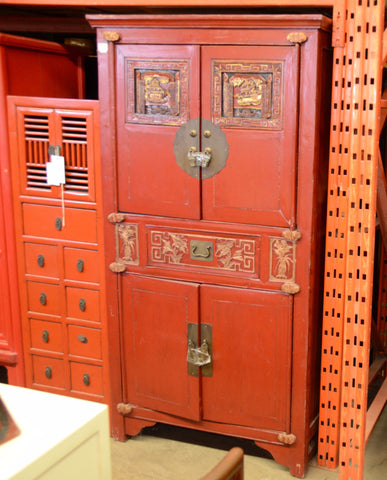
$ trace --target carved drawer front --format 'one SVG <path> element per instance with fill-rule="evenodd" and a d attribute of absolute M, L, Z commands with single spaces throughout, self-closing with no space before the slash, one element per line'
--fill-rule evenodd
<path fill-rule="evenodd" d="M 79 288 L 67 287 L 66 290 L 67 317 L 92 321 L 99 322 L 100 318 L 99 291 L 95 290 L 85 289 Z"/>
<path fill-rule="evenodd" d="M 71 362 L 70 366 L 71 376 L 71 390 L 75 392 L 79 392 L 102 396 L 103 396 L 103 372 L 102 367 L 86 364 L 74 362 Z"/>
<path fill-rule="evenodd" d="M 33 375 L 33 385 L 42 385 L 56 388 L 65 389 L 65 377 L 64 364 L 63 360 L 48 357 L 32 355 Z"/>
<path fill-rule="evenodd" d="M 23 212 L 24 234 L 34 236 L 50 238 L 55 239 L 81 241 L 93 243 L 97 243 L 96 218 L 96 211 L 73 208 L 66 208 L 63 216 L 63 212 L 60 207 L 43 205 L 29 204 L 23 204 Z"/>
<path fill-rule="evenodd" d="M 69 354 L 96 359 L 102 359 L 101 338 L 101 332 L 97 329 L 71 325 L 68 326 L 69 350 Z"/>
<path fill-rule="evenodd" d="M 96 283 L 99 283 L 99 273 L 98 254 L 96 251 L 76 248 L 64 248 L 64 260 L 65 278 L 72 280 Z"/>
<path fill-rule="evenodd" d="M 45 350 L 55 352 L 63 352 L 63 328 L 61 323 L 53 322 L 42 321 L 42 320 L 31 319 L 30 323 L 31 339 L 31 347 L 33 348 Z"/>
<path fill-rule="evenodd" d="M 36 312 L 44 314 L 57 315 L 61 315 L 61 299 L 60 286 L 37 282 L 33 282 L 27 281 L 28 303 L 28 309 L 32 312 Z"/>
<path fill-rule="evenodd" d="M 25 255 L 26 273 L 29 274 L 52 278 L 59 278 L 58 248 L 54 245 L 49 245 L 30 243 L 25 243 Z"/>

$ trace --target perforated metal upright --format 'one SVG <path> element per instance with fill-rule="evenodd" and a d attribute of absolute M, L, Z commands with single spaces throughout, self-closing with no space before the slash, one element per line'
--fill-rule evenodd
<path fill-rule="evenodd" d="M 319 446 L 318 463 L 333 468 L 339 465 L 339 479 L 362 479 L 363 475 L 371 321 L 371 308 L 375 228 L 381 77 L 381 64 L 384 5 L 383 0 L 348 0 L 336 2 L 334 12 L 334 52 L 330 159 L 329 174 L 325 278 L 323 321 Z"/>

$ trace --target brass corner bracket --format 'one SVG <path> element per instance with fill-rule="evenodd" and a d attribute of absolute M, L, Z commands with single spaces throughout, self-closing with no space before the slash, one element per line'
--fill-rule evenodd
<path fill-rule="evenodd" d="M 293 295 L 297 293 L 301 290 L 300 285 L 299 285 L 296 283 L 288 282 L 286 282 L 282 284 L 281 287 L 282 292 Z"/>
<path fill-rule="evenodd" d="M 296 242 L 300 240 L 302 236 L 299 230 L 294 230 L 288 229 L 282 232 L 282 236 L 287 240 L 292 242 Z"/>
<path fill-rule="evenodd" d="M 112 31 L 104 31 L 102 35 L 104 39 L 105 40 L 109 42 L 115 42 L 119 40 L 120 40 L 120 36 L 118 32 Z"/>
<path fill-rule="evenodd" d="M 124 221 L 125 219 L 125 214 L 121 213 L 111 212 L 107 217 L 108 221 L 112 223 L 120 223 Z"/>
<path fill-rule="evenodd" d="M 288 34 L 287 39 L 290 43 L 295 44 L 301 44 L 306 42 L 308 37 L 307 36 L 305 33 L 301 32 L 292 32 Z"/>
<path fill-rule="evenodd" d="M 117 406 L 117 412 L 124 416 L 128 415 L 132 412 L 133 408 L 133 406 L 129 404 L 122 403 L 118 403 Z"/>
<path fill-rule="evenodd" d="M 126 270 L 126 266 L 122 263 L 117 262 L 113 262 L 109 265 L 109 269 L 114 273 L 121 273 L 125 271 Z"/>
<path fill-rule="evenodd" d="M 296 436 L 293 434 L 292 433 L 288 434 L 284 432 L 278 434 L 278 440 L 283 443 L 287 445 L 291 445 L 295 443 L 296 441 Z"/>

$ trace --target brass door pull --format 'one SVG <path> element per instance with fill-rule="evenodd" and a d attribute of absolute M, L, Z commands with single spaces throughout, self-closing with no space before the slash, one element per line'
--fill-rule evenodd
<path fill-rule="evenodd" d="M 194 342 L 190 339 L 188 343 L 187 362 L 193 365 L 198 366 L 204 366 L 209 364 L 213 361 L 211 355 L 209 352 L 209 348 L 207 339 L 203 340 L 201 345 L 199 348 L 195 348 Z"/>
<path fill-rule="evenodd" d="M 197 252 L 198 246 L 193 246 L 191 250 L 191 258 L 195 257 L 208 258 L 211 256 L 211 246 L 207 246 L 206 248 L 206 252 L 204 254 L 202 253 Z"/>

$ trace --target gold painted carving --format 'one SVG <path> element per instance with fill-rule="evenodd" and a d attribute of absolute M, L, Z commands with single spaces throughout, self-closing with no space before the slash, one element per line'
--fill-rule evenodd
<path fill-rule="evenodd" d="M 157 262 L 175 264 L 179 264 L 185 254 L 189 253 L 188 242 L 188 238 L 182 234 L 168 232 L 152 231 L 151 238 L 152 245 L 151 248 L 151 257 L 153 261 Z"/>
<path fill-rule="evenodd" d="M 113 268 L 118 269 L 115 271 L 122 271 L 118 265 L 139 265 L 138 240 L 138 224 L 120 223 L 115 226 L 116 244 L 116 262 L 111 264 L 111 269 Z"/>
<path fill-rule="evenodd" d="M 292 32 L 288 34 L 287 39 L 290 43 L 297 44 L 301 44 L 306 42 L 307 41 L 307 37 L 305 33 L 301 32 Z"/>
<path fill-rule="evenodd" d="M 282 128 L 282 98 L 283 66 L 282 62 L 253 62 L 249 61 L 231 62 L 218 60 L 213 62 L 213 109 L 212 114 L 214 123 L 220 126 L 233 127 L 261 128 L 276 129 Z"/>
<path fill-rule="evenodd" d="M 124 416 L 129 414 L 132 413 L 133 409 L 133 406 L 129 404 L 122 403 L 118 403 L 117 406 L 117 412 Z"/>
<path fill-rule="evenodd" d="M 196 234 L 184 234 L 154 230 L 150 232 L 151 243 L 150 248 L 150 259 L 152 263 L 159 263 L 179 265 L 198 266 L 195 262 L 200 261 L 190 257 L 189 247 L 190 241 L 199 241 L 207 242 L 214 245 L 214 259 L 205 264 L 202 261 L 199 267 L 204 268 L 218 269 L 245 273 L 256 274 L 256 240 L 251 239 L 229 238 L 209 236 L 200 236 Z"/>
<path fill-rule="evenodd" d="M 291 445 L 295 443 L 296 439 L 296 436 L 293 434 L 292 433 L 288 434 L 284 432 L 278 434 L 278 440 L 283 443 L 287 445 Z"/>
<path fill-rule="evenodd" d="M 119 40 L 120 38 L 120 36 L 118 32 L 112 31 L 104 31 L 102 35 L 104 39 L 105 40 L 111 42 L 115 42 Z"/>
<path fill-rule="evenodd" d="M 157 60 L 142 60 L 126 59 L 125 67 L 126 71 L 125 81 L 126 99 L 126 121 L 133 123 L 172 125 L 182 125 L 188 121 L 189 83 L 189 61 Z"/>
<path fill-rule="evenodd" d="M 271 264 L 270 281 L 280 282 L 287 281 L 294 281 L 295 273 L 295 264 L 296 260 L 295 255 L 296 248 L 294 242 L 290 242 L 284 239 L 278 238 L 271 238 L 271 250 L 270 254 L 271 258 Z"/>
<path fill-rule="evenodd" d="M 216 239 L 216 246 L 215 255 L 217 260 L 220 264 L 221 268 L 232 271 L 239 271 L 253 273 L 255 270 L 255 242 L 251 240 L 229 239 Z"/>

